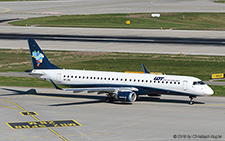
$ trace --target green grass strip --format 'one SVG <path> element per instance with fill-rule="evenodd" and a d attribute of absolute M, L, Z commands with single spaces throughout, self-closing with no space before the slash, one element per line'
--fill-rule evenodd
<path fill-rule="evenodd" d="M 0 85 L 3 86 L 16 86 L 31 87 L 46 87 L 50 88 L 50 87 L 54 88 L 50 82 L 42 80 L 43 79 L 39 79 L 34 77 L 14 77 L 4 76 L 0 76 Z"/>
<path fill-rule="evenodd" d="M 216 0 L 213 2 L 220 3 L 225 3 L 225 1 L 223 0 Z"/>
<path fill-rule="evenodd" d="M 89 52 L 55 51 L 44 51 L 46 55 L 51 62 L 60 68 L 73 69 L 83 70 L 112 71 L 120 72 L 129 71 L 143 71 L 141 66 L 142 62 L 150 72 L 161 72 L 169 75 L 181 75 L 194 76 L 199 78 L 203 80 L 210 80 L 211 74 L 218 73 L 224 73 L 225 56 L 198 56 L 186 55 L 182 55 L 150 54 L 144 54 L 122 53 L 109 53 Z M 0 72 L 6 72 L 10 71 L 15 72 L 23 72 L 28 69 L 32 69 L 32 64 L 30 59 L 29 50 L 0 50 Z"/>
<path fill-rule="evenodd" d="M 224 86 L 210 85 L 210 86 L 214 91 L 213 97 L 214 96 L 225 96 L 225 86 Z"/>
<path fill-rule="evenodd" d="M 107 14 L 85 15 L 71 15 L 53 16 L 37 18 L 32 18 L 20 21 L 12 22 L 9 24 L 20 26 L 37 26 L 58 27 L 76 27 L 99 28 L 122 28 L 145 29 L 165 29 L 188 30 L 225 30 L 225 13 L 161 13 L 161 17 L 157 18 L 151 17 L 151 13 L 135 13 L 131 14 Z M 129 20 L 131 24 L 127 25 L 125 22 Z"/>

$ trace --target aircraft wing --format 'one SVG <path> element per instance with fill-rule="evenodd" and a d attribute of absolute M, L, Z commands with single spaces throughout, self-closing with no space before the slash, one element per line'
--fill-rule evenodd
<path fill-rule="evenodd" d="M 49 81 L 53 84 L 56 89 L 68 91 L 73 91 L 74 93 L 78 92 L 87 91 L 89 93 L 98 92 L 98 94 L 107 93 L 114 93 L 123 92 L 127 92 L 138 91 L 138 89 L 134 87 L 104 87 L 88 88 L 72 88 L 64 89 L 60 88 L 51 80 Z"/>
<path fill-rule="evenodd" d="M 138 89 L 133 87 L 99 87 L 95 88 L 78 88 L 64 89 L 62 90 L 69 91 L 73 91 L 74 93 L 83 91 L 87 91 L 89 93 L 98 92 L 98 94 L 107 93 L 112 93 L 125 92 L 138 91 Z"/>

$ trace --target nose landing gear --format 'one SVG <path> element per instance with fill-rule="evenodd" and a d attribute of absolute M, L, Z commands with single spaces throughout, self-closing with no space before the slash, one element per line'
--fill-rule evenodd
<path fill-rule="evenodd" d="M 194 98 L 197 98 L 193 96 L 189 96 L 190 99 L 189 104 L 192 105 L 194 104 Z"/>

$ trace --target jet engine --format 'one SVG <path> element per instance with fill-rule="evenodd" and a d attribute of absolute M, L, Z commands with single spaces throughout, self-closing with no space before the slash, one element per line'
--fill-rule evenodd
<path fill-rule="evenodd" d="M 136 100 L 137 96 L 135 92 L 132 92 L 128 91 L 130 92 L 119 92 L 115 95 L 115 99 L 122 101 L 131 102 L 132 103 Z"/>

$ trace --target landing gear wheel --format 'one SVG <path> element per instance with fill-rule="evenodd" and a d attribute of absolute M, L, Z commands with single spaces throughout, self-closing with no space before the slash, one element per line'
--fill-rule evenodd
<path fill-rule="evenodd" d="M 190 98 L 189 104 L 192 105 L 194 104 L 194 97 L 190 97 L 192 96 L 188 97 Z"/>
<path fill-rule="evenodd" d="M 106 101 L 105 99 L 106 103 L 113 103 L 113 99 L 109 97 L 106 97 Z"/>
<path fill-rule="evenodd" d="M 192 105 L 194 104 L 194 101 L 190 101 L 189 104 Z"/>

